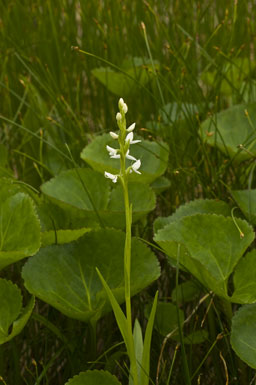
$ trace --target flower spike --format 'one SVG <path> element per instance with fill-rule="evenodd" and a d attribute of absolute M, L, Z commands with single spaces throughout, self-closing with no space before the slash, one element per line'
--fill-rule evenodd
<path fill-rule="evenodd" d="M 111 179 L 113 183 L 117 182 L 118 177 L 120 178 L 123 186 L 127 184 L 127 179 L 128 174 L 134 172 L 138 174 L 142 173 L 138 170 L 141 166 L 141 160 L 139 159 L 137 160 L 134 156 L 130 155 L 130 145 L 133 144 L 140 143 L 142 140 L 134 140 L 134 131 L 136 123 L 132 123 L 127 129 L 125 115 L 128 111 L 128 107 L 121 97 L 118 102 L 119 111 L 116 115 L 117 124 L 119 128 L 119 133 L 111 131 L 109 133 L 112 138 L 118 141 L 120 147 L 118 149 L 110 147 L 109 145 L 105 145 L 111 159 L 120 159 L 120 170 L 119 174 L 115 175 L 105 171 L 105 177 Z M 132 161 L 134 164 L 127 166 L 126 159 Z"/>

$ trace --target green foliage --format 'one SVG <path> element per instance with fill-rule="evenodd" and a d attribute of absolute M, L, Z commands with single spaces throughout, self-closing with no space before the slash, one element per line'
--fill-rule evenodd
<path fill-rule="evenodd" d="M 256 268 L 256 250 L 254 249 L 245 255 L 239 262 L 235 270 L 234 277 L 234 292 L 232 297 L 232 301 L 238 303 L 247 304 L 256 302 L 256 284 L 255 280 Z"/>
<path fill-rule="evenodd" d="M 164 249 L 171 261 L 177 260 L 177 250 L 178 244 L 182 244 L 181 254 L 179 262 L 181 266 L 189 271 L 199 279 L 204 285 L 223 297 L 227 298 L 228 294 L 227 280 L 245 251 L 254 239 L 254 234 L 252 229 L 247 222 L 237 218 L 237 222 L 244 236 L 241 240 L 239 232 L 231 218 L 225 218 L 224 216 L 212 214 L 196 214 L 191 216 L 186 216 L 165 226 L 162 230 L 158 231 L 154 238 L 157 243 Z"/>
<path fill-rule="evenodd" d="M 124 286 L 123 263 L 124 233 L 116 230 L 106 229 L 86 233 L 75 242 L 62 245 L 54 245 L 43 248 L 33 257 L 28 260 L 23 269 L 22 275 L 28 291 L 56 308 L 69 317 L 87 322 L 98 319 L 111 309 L 106 294 L 96 273 L 96 266 L 105 278 L 108 284 L 119 303 L 124 302 Z M 133 239 L 132 244 L 131 290 L 133 295 L 145 288 L 159 276 L 159 266 L 153 253 L 137 239 Z"/>
<path fill-rule="evenodd" d="M 0 205 L 0 269 L 1 269 L 28 256 L 35 254 L 38 250 L 40 246 L 40 224 L 31 198 L 23 193 L 17 193 L 4 200 L 1 200 Z M 5 195 L 2 191 L 1 196 Z"/>
<path fill-rule="evenodd" d="M 231 339 L 231 343 L 232 347 L 238 356 L 251 367 L 255 369 L 256 367 L 256 343 L 255 338 L 252 337 L 255 335 L 256 309 L 256 305 L 254 304 L 243 306 L 236 312 L 232 320 Z"/>
<path fill-rule="evenodd" d="M 248 105 L 237 105 L 220 112 L 204 121 L 200 128 L 200 134 L 203 140 L 208 144 L 212 146 L 217 146 L 224 154 L 226 156 L 233 158 L 238 162 L 248 159 L 256 155 L 256 141 L 254 122 L 256 118 L 255 104 Z M 240 144 L 248 150 L 246 151 L 239 148 Z"/>
<path fill-rule="evenodd" d="M 75 376 L 66 383 L 65 385 L 94 385 L 98 384 L 105 385 L 121 385 L 121 384 L 117 379 L 117 378 L 109 373 L 110 372 L 99 370 L 92 370 L 94 371 L 90 371 L 82 372 L 78 375 Z"/>
<path fill-rule="evenodd" d="M 32 297 L 28 304 L 25 308 L 22 308 L 22 297 L 20 289 L 15 285 L 11 282 L 4 279 L 0 279 L 0 345 L 10 340 L 14 337 L 20 333 L 26 324 L 31 314 L 34 307 L 34 298 Z M 13 328 L 9 331 L 11 326 Z"/>

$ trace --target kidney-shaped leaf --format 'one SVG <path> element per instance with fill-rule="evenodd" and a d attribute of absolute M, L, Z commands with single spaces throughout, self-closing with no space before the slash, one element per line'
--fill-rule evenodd
<path fill-rule="evenodd" d="M 34 298 L 32 297 L 30 301 L 26 307 L 22 310 L 22 298 L 20 290 L 16 285 L 11 282 L 4 279 L 0 279 L 0 345 L 10 340 L 15 336 L 20 333 L 23 328 L 27 322 L 30 316 L 34 306 Z M 12 325 L 12 331 L 9 334 L 9 330 Z"/>
<path fill-rule="evenodd" d="M 65 385 L 121 385 L 121 384 L 117 379 L 115 376 L 111 375 L 108 371 L 98 370 L 89 370 L 85 372 L 82 372 L 78 375 L 75 376 L 66 383 Z"/>
<path fill-rule="evenodd" d="M 240 260 L 236 268 L 234 276 L 234 292 L 232 298 L 231 298 L 233 302 L 245 304 L 252 303 L 256 302 L 256 278 L 255 280 L 256 274 L 256 251 L 255 249 L 245 255 L 245 257 Z"/>
<path fill-rule="evenodd" d="M 256 313 L 256 304 L 249 305 L 244 305 L 237 311 L 232 319 L 231 338 L 231 343 L 232 347 L 238 356 L 252 368 L 256 369 L 256 340 L 255 335 Z"/>
<path fill-rule="evenodd" d="M 209 118 L 202 123 L 200 133 L 202 137 L 209 145 L 213 146 L 217 145 L 220 150 L 226 155 L 232 157 L 236 156 L 236 160 L 240 161 L 252 158 L 251 152 L 255 157 L 256 153 L 256 134 L 252 122 L 254 122 L 256 118 L 256 107 L 255 103 L 250 105 L 240 105 L 234 106 L 215 115 Z M 249 150 L 249 152 L 243 151 L 237 147 L 241 144 Z"/>
<path fill-rule="evenodd" d="M 69 244 L 49 246 L 41 249 L 38 254 L 28 260 L 23 269 L 22 273 L 27 290 L 56 308 L 69 317 L 89 322 L 90 318 L 99 319 L 103 313 L 110 310 L 109 302 L 105 291 L 96 272 L 97 267 L 112 290 L 119 303 L 124 302 L 123 254 L 125 238 L 125 234 L 119 230 L 106 229 L 87 233 L 76 241 Z M 159 277 L 159 266 L 155 255 L 142 243 L 136 239 L 132 239 L 131 291 L 133 296 Z"/>
<path fill-rule="evenodd" d="M 130 154 L 137 159 L 141 159 L 141 175 L 134 173 L 129 174 L 129 180 L 141 183 L 151 183 L 166 171 L 168 159 L 168 146 L 164 143 L 159 143 L 143 140 L 142 143 L 136 144 L 131 146 Z M 106 149 L 106 144 L 114 148 L 118 145 L 111 137 L 108 133 L 95 138 L 89 145 L 84 148 L 81 154 L 81 158 L 86 162 L 94 169 L 102 173 L 105 171 L 115 174 L 119 174 L 120 162 L 118 159 L 110 159 L 108 151 Z"/>
<path fill-rule="evenodd" d="M 0 202 L 0 269 L 25 257 L 35 254 L 38 250 L 40 246 L 40 223 L 37 216 L 32 199 L 24 193 L 18 193 L 11 196 L 3 202 Z"/>
<path fill-rule="evenodd" d="M 241 257 L 254 238 L 253 229 L 249 226 L 247 222 L 240 219 L 236 219 L 238 224 L 244 234 L 244 238 L 240 238 L 240 235 L 232 219 L 220 215 L 210 214 L 196 214 L 196 215 L 184 217 L 178 221 L 171 223 L 158 232 L 154 239 L 173 259 L 177 258 L 177 245 L 175 249 L 172 245 L 182 244 L 187 250 L 183 252 L 181 263 L 204 284 L 213 290 L 219 292 L 222 283 L 226 294 L 226 281 Z M 202 266 L 201 270 L 198 262 Z"/>

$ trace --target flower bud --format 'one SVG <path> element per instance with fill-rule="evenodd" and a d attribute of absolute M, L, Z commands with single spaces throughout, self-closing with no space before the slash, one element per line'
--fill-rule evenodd
<path fill-rule="evenodd" d="M 119 135 L 114 132 L 110 131 L 110 136 L 114 139 L 118 139 L 119 136 L 117 136 Z"/>
<path fill-rule="evenodd" d="M 120 112 L 119 111 L 116 115 L 116 119 L 117 121 L 121 121 L 122 117 L 122 116 Z"/>
<path fill-rule="evenodd" d="M 126 131 L 128 132 L 132 132 L 134 130 L 136 123 L 134 123 L 128 127 Z"/>

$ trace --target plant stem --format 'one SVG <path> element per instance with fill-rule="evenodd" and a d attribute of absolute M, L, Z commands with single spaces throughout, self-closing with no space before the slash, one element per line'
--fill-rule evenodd
<path fill-rule="evenodd" d="M 120 155 L 120 164 L 121 176 L 120 178 L 123 189 L 124 201 L 125 208 L 126 230 L 126 234 L 124 252 L 124 270 L 125 290 L 125 294 L 126 314 L 128 331 L 131 344 L 130 369 L 130 370 L 134 385 L 138 385 L 138 376 L 136 358 L 133 338 L 132 327 L 131 297 L 130 283 L 131 263 L 131 235 L 132 213 L 132 206 L 129 202 L 128 185 L 126 170 L 125 149 L 123 145 L 124 141 L 126 123 L 124 118 L 123 123 L 123 130 L 121 130 L 121 134 L 120 147 L 121 152 Z"/>

